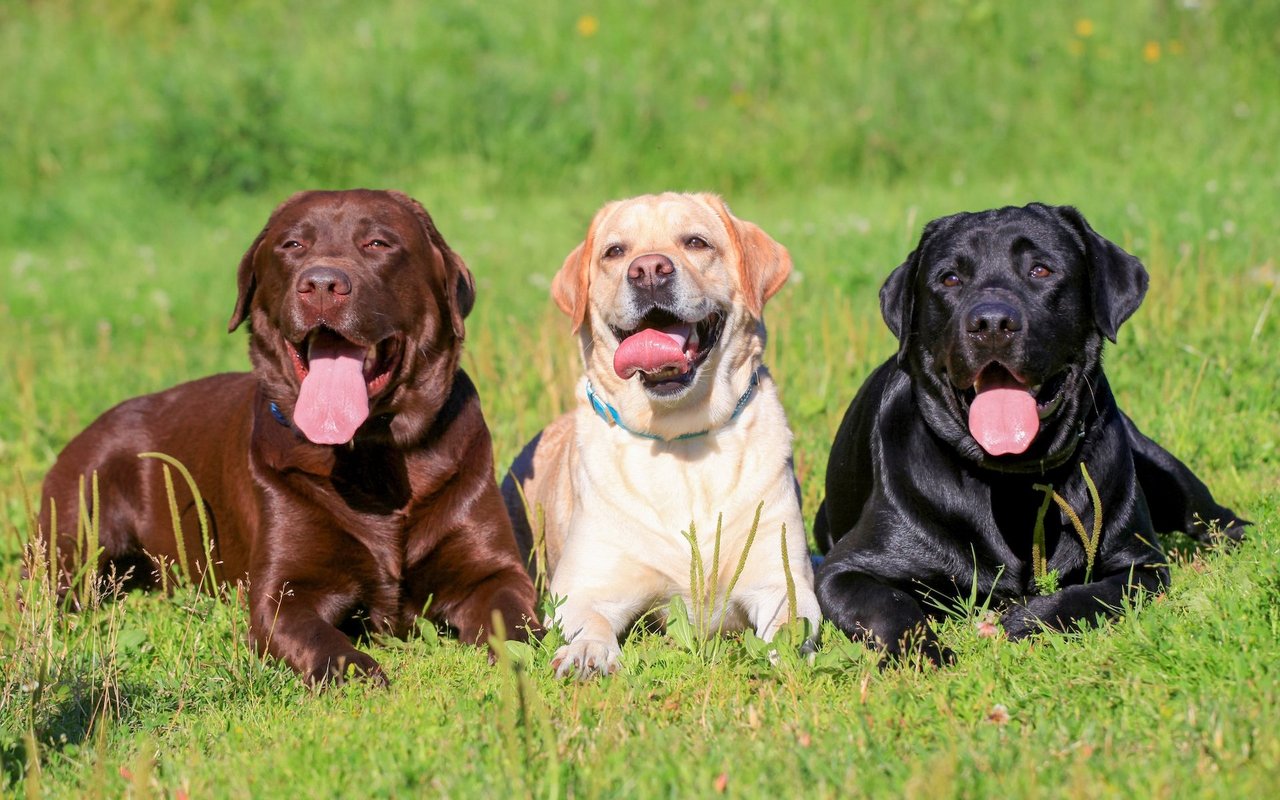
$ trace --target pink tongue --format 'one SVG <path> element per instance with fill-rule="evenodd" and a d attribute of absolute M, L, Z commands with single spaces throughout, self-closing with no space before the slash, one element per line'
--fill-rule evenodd
<path fill-rule="evenodd" d="M 968 419 L 971 434 L 987 453 L 994 456 L 1024 453 L 1038 432 L 1039 422 L 1035 398 L 1024 389 L 997 387 L 981 391 L 971 404 Z"/>
<path fill-rule="evenodd" d="M 676 367 L 683 373 L 689 370 L 689 361 L 684 351 L 688 339 L 692 332 L 692 325 L 680 324 L 662 330 L 650 328 L 642 330 L 624 340 L 614 354 L 614 368 L 617 375 L 624 379 L 628 379 L 637 372 L 654 373 L 670 367 Z"/>
<path fill-rule="evenodd" d="M 363 374 L 365 349 L 347 342 L 317 341 L 311 348 L 309 356 L 309 371 L 302 383 L 295 407 L 293 421 L 309 440 L 318 444 L 343 444 L 353 440 L 356 431 L 369 415 L 368 393 Z"/>

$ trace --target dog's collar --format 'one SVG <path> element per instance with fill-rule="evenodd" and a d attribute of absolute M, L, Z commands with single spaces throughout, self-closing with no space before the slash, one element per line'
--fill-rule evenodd
<path fill-rule="evenodd" d="M 292 424 L 273 400 L 269 404 L 270 413 L 277 422 L 286 427 L 292 428 Z"/>
<path fill-rule="evenodd" d="M 623 423 L 617 410 L 598 395 L 588 378 L 586 385 L 586 396 L 594 411 L 605 421 L 637 437 L 658 441 L 678 441 L 696 438 L 707 435 L 711 429 L 686 433 L 667 439 L 656 434 L 636 430 Z M 757 369 L 752 374 L 751 380 L 747 389 L 739 399 L 731 416 L 724 424 L 728 424 L 738 417 L 754 395 L 759 382 L 759 373 Z"/>

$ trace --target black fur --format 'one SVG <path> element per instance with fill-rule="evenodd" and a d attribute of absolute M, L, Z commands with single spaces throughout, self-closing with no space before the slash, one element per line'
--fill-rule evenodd
<path fill-rule="evenodd" d="M 1025 636 L 1045 626 L 1061 630 L 1116 612 L 1133 589 L 1160 592 L 1170 577 L 1155 531 L 1181 530 L 1204 541 L 1210 534 L 1204 523 L 1217 521 L 1230 539 L 1240 539 L 1246 523 L 1217 502 L 1188 468 L 1139 431 L 1118 408 L 1102 369 L 1102 347 L 1142 302 L 1148 276 L 1138 260 L 1095 233 L 1074 208 L 1037 205 L 944 217 L 928 224 L 915 251 L 888 278 L 881 292 L 882 314 L 900 342 L 900 351 L 871 374 L 849 407 L 833 444 L 826 480 L 826 496 L 815 522 L 815 537 L 828 556 L 817 574 L 817 594 L 824 614 L 844 631 L 894 655 L 915 650 L 937 663 L 950 659 L 926 623 L 973 591 L 1003 608 L 1002 625 L 1011 639 Z M 975 378 L 988 369 L 1005 370 L 1039 391 L 1050 412 L 1025 453 L 990 456 L 970 434 L 966 420 Z M 1080 467 L 1084 463 L 1100 494 L 1103 523 L 1094 565 L 1086 583 L 1086 550 L 1066 514 L 1051 504 L 1044 521 L 1046 567 L 1058 574 L 1060 590 L 1048 595 L 1037 594 L 1032 561 L 1033 530 L 1045 495 L 1036 485 L 1048 485 L 1065 498 L 1091 532 L 1094 510 Z M 1003 324 L 996 330 L 981 323 L 995 319 Z"/>

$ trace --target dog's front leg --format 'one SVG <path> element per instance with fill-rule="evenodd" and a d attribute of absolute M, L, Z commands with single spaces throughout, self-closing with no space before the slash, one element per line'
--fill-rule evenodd
<path fill-rule="evenodd" d="M 1049 595 L 1027 597 L 1009 607 L 1000 621 L 1010 639 L 1020 639 L 1044 629 L 1067 631 L 1082 622 L 1092 624 L 1097 617 L 1113 617 L 1118 614 L 1126 597 L 1139 590 L 1158 593 L 1166 588 L 1169 578 L 1168 569 L 1162 565 L 1133 564 L 1088 584 L 1069 586 Z"/>
<path fill-rule="evenodd" d="M 575 532 L 567 541 L 564 553 L 550 588 L 552 596 L 563 600 L 553 613 L 551 620 L 558 624 L 568 642 L 556 652 L 551 664 L 558 678 L 575 675 L 580 679 L 617 672 L 621 651 L 617 637 L 659 596 L 660 587 L 655 584 L 655 574 L 636 562 L 612 542 Z"/>
<path fill-rule="evenodd" d="M 770 642 L 781 628 L 795 619 L 806 619 L 810 624 L 810 634 L 806 642 L 806 649 L 815 648 L 821 613 L 814 590 L 812 565 L 803 535 L 799 532 L 788 540 L 787 565 L 783 564 L 776 539 L 757 542 L 757 549 L 747 561 L 732 598 L 725 598 L 742 608 L 757 635 Z M 802 532 L 803 524 L 797 512 L 795 520 L 788 520 L 788 530 Z M 763 530 L 780 529 L 779 523 L 766 524 L 762 522 L 760 526 Z M 792 606 L 794 598 L 794 618 Z"/>
<path fill-rule="evenodd" d="M 789 591 L 785 585 L 762 587 L 742 592 L 739 600 L 753 629 L 759 637 L 767 641 L 771 640 L 783 626 L 797 619 L 806 619 L 810 624 L 810 630 L 815 636 L 821 617 L 817 600 L 810 586 L 797 584 L 795 588 L 795 617 L 791 615 Z"/>
<path fill-rule="evenodd" d="M 800 645 L 800 652 L 807 656 L 815 653 L 818 645 L 817 639 L 821 616 L 810 581 L 801 584 L 798 580 L 794 586 L 795 616 L 791 612 L 791 594 L 785 584 L 781 586 L 766 586 L 742 592 L 738 602 L 745 611 L 748 619 L 757 636 L 771 643 L 781 628 L 797 619 L 805 619 L 808 623 L 808 631 L 804 640 Z M 779 660 L 777 648 L 770 648 L 769 656 L 772 663 L 777 664 Z"/>
<path fill-rule="evenodd" d="M 459 641 L 482 645 L 490 636 L 494 613 L 501 618 L 506 638 L 513 641 L 528 641 L 531 635 L 538 637 L 542 634 L 534 609 L 534 591 L 527 574 L 519 566 L 496 572 L 481 581 L 457 588 L 466 591 L 442 592 L 438 598 L 451 608 L 445 615 L 445 619 L 457 632 Z"/>
<path fill-rule="evenodd" d="M 883 583 L 875 576 L 844 567 L 837 562 L 827 562 L 819 571 L 817 578 L 817 597 L 824 614 L 839 628 L 851 637 L 885 653 L 886 659 L 881 666 L 917 651 L 937 666 L 955 661 L 952 652 L 939 643 L 929 623 L 929 617 L 912 594 Z"/>
<path fill-rule="evenodd" d="M 557 651 L 550 665 L 559 679 L 574 676 L 580 679 L 587 679 L 596 675 L 607 675 L 618 671 L 621 652 L 617 634 L 629 622 L 620 613 L 623 609 L 615 603 L 590 593 L 578 591 L 557 609 L 554 618 L 569 641 Z"/>
<path fill-rule="evenodd" d="M 329 594 L 312 591 L 301 585 L 290 585 L 250 584 L 250 638 L 260 655 L 270 655 L 283 661 L 302 676 L 307 683 L 314 686 L 330 683 L 342 683 L 348 676 L 349 669 L 357 677 L 365 677 L 377 684 L 385 685 L 387 680 L 379 664 L 370 656 L 354 648 L 348 638 L 320 613 L 323 608 L 346 604 Z"/>

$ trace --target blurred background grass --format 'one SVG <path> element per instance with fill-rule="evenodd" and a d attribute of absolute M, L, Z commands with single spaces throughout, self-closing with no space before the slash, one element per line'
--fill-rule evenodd
<path fill-rule="evenodd" d="M 904 188 L 999 177 L 1023 192 L 1057 189 L 1063 173 L 1123 191 L 1148 184 L 1213 174 L 1225 194 L 1239 192 L 1234 180 L 1261 172 L 1275 189 L 1275 107 L 1279 11 L 1273 4 L 1203 0 L 1034 4 L 1026 7 L 957 0 L 732 4 L 633 2 L 557 3 L 531 12 L 525 4 L 370 2 L 357 11 L 339 2 L 50 2 L 8 3 L 3 13 L 1 181 L 13 212 L 5 215 L 5 238 L 36 242 L 57 239 L 68 223 L 100 220 L 100 200 L 118 200 L 124 183 L 131 205 L 210 204 L 249 193 L 273 196 L 311 185 L 432 184 L 446 202 L 453 192 L 534 196 L 586 189 L 606 197 L 664 186 L 710 186 L 730 195 L 825 184 Z"/>

